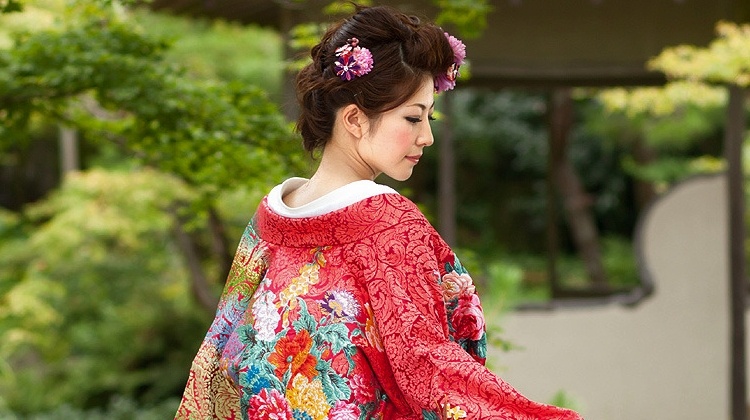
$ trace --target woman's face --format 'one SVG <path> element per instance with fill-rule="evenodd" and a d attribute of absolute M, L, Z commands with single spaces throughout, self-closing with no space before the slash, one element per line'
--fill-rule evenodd
<path fill-rule="evenodd" d="M 434 109 L 434 89 L 432 77 L 425 77 L 424 82 L 414 95 L 397 107 L 380 115 L 376 121 L 371 121 L 367 130 L 358 144 L 358 153 L 376 176 L 381 173 L 399 181 L 407 180 L 411 175 L 414 167 L 419 161 L 422 156 L 424 148 L 433 144 L 434 140 L 432 134 L 430 123 L 432 113 Z"/>

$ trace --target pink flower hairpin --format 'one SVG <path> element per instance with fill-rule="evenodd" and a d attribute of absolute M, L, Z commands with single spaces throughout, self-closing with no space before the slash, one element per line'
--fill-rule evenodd
<path fill-rule="evenodd" d="M 338 58 L 335 63 L 336 75 L 346 81 L 350 81 L 356 77 L 360 77 L 366 75 L 372 70 L 373 64 L 373 60 L 372 55 L 369 49 L 359 46 L 359 40 L 356 38 L 349 38 L 347 43 L 336 50 L 336 55 Z"/>
<path fill-rule="evenodd" d="M 439 93 L 444 91 L 451 90 L 455 87 L 457 79 L 459 75 L 459 68 L 464 62 L 466 55 L 466 48 L 462 41 L 450 35 L 446 32 L 444 34 L 448 40 L 454 54 L 454 63 L 448 68 L 444 74 L 441 74 L 436 77 L 434 82 L 435 86 L 435 91 Z"/>

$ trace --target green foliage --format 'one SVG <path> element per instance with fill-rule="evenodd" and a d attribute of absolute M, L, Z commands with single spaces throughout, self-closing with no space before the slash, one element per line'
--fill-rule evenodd
<path fill-rule="evenodd" d="M 5 239 L 0 246 L 0 356 L 5 367 L 0 376 L 0 394 L 9 408 L 18 413 L 48 410 L 66 403 L 79 407 L 95 406 L 115 394 L 154 403 L 174 394 L 183 384 L 193 350 L 186 352 L 201 337 L 206 322 L 192 300 L 186 273 L 171 236 L 172 220 L 165 210 L 178 202 L 191 200 L 195 193 L 177 179 L 149 170 L 122 173 L 93 170 L 69 178 L 48 200 L 32 206 L 24 213 L 25 221 L 4 217 L 2 234 Z"/>
<path fill-rule="evenodd" d="M 22 10 L 22 3 L 17 0 L 0 0 L 0 13 L 7 13 L 18 12 Z"/>
<path fill-rule="evenodd" d="M 452 117 L 457 170 L 457 208 L 459 224 L 459 244 L 491 257 L 499 253 L 528 252 L 545 253 L 545 230 L 547 222 L 547 192 L 548 136 L 546 114 L 547 100 L 544 95 L 509 89 L 499 92 L 491 92 L 468 89 L 461 89 L 452 94 Z M 632 231 L 633 213 L 627 194 L 628 180 L 619 163 L 624 148 L 615 143 L 603 141 L 603 137 L 583 124 L 575 127 L 570 139 L 569 154 L 574 166 L 581 171 L 586 190 L 592 192 L 595 216 L 608 233 L 627 235 Z M 408 182 L 413 190 L 422 192 L 418 199 L 431 208 L 430 213 L 435 213 L 436 200 L 425 192 L 437 189 L 424 172 L 436 173 L 438 146 L 426 150 L 424 159 Z M 587 118 L 587 109 L 598 107 L 591 99 L 577 99 L 576 107 L 581 119 Z M 437 141 L 441 141 L 442 126 L 436 123 L 433 127 Z"/>
<path fill-rule="evenodd" d="M 650 164 L 643 165 L 639 164 L 629 156 L 622 159 L 623 168 L 627 173 L 640 180 L 649 182 L 659 187 L 659 190 L 663 190 L 673 184 L 690 176 L 698 174 L 715 173 L 724 170 L 725 166 L 723 160 L 719 158 L 709 156 L 705 156 L 697 158 L 674 156 L 676 157 L 663 157 Z"/>
<path fill-rule="evenodd" d="M 180 63 L 190 77 L 197 79 L 235 81 L 262 87 L 264 91 L 272 97 L 279 97 L 283 71 L 282 42 L 279 33 L 255 26 L 222 21 L 190 20 L 173 16 L 155 13 L 141 9 L 134 12 L 133 19 L 149 36 L 169 40 L 170 48 L 164 52 L 166 61 Z"/>
<path fill-rule="evenodd" d="M 164 41 L 135 31 L 133 24 L 117 14 L 87 4 L 71 11 L 76 16 L 68 25 L 20 35 L 13 49 L 0 52 L 0 92 L 0 145 L 14 141 L 18 132 L 24 131 L 36 115 L 64 122 L 83 131 L 88 138 L 114 141 L 142 162 L 175 174 L 196 186 L 210 199 L 218 191 L 239 184 L 268 183 L 278 179 L 301 161 L 298 143 L 288 123 L 262 90 L 241 84 L 194 80 L 177 67 L 163 60 L 168 46 Z"/>
<path fill-rule="evenodd" d="M 717 38 L 712 41 L 708 47 L 698 47 L 690 45 L 683 45 L 667 48 L 649 62 L 649 67 L 653 70 L 661 71 L 671 78 L 692 80 L 716 83 L 734 84 L 746 87 L 750 86 L 750 30 L 750 24 L 741 25 L 729 22 L 719 22 L 716 26 Z"/>
<path fill-rule="evenodd" d="M 649 62 L 649 68 L 665 73 L 672 81 L 661 87 L 606 90 L 598 95 L 598 99 L 603 103 L 606 115 L 611 118 L 598 120 L 600 131 L 611 130 L 611 134 L 629 142 L 643 140 L 656 151 L 661 152 L 659 160 L 644 166 L 631 159 L 622 162 L 627 171 L 640 179 L 666 185 L 696 173 L 715 172 L 724 168 L 721 159 L 704 152 L 695 153 L 696 148 L 705 150 L 707 143 L 718 138 L 725 118 L 724 111 L 727 99 L 726 89 L 709 84 L 735 84 L 741 86 L 750 86 L 750 25 L 742 25 L 726 22 L 719 22 L 716 27 L 718 37 L 706 47 L 683 45 L 667 48 Z"/>
<path fill-rule="evenodd" d="M 438 25 L 451 25 L 457 29 L 458 33 L 465 38 L 478 38 L 487 27 L 487 16 L 492 10 L 492 8 L 487 0 L 432 0 L 440 9 L 438 16 L 434 19 Z"/>
<path fill-rule="evenodd" d="M 571 397 L 567 392 L 563 390 L 559 390 L 553 397 L 549 404 L 560 407 L 568 408 L 576 411 L 580 411 L 579 405 L 574 398 Z"/>
<path fill-rule="evenodd" d="M 591 119 L 590 127 L 594 130 L 620 136 L 625 139 L 634 138 L 643 139 L 649 146 L 661 151 L 684 151 L 717 131 L 723 122 L 723 111 L 727 97 L 725 89 L 711 86 L 699 82 L 673 81 L 662 87 L 622 88 L 607 89 L 598 93 L 596 97 L 603 107 L 604 117 Z M 612 118 L 621 118 L 619 124 L 612 122 Z"/>
<path fill-rule="evenodd" d="M 323 12 L 325 15 L 333 17 L 338 16 L 344 16 L 353 14 L 355 11 L 357 6 L 372 6 L 373 2 L 370 0 L 361 0 L 354 2 L 343 0 L 335 0 L 323 8 Z"/>
<path fill-rule="evenodd" d="M 637 162 L 631 153 L 622 158 L 623 171 L 639 180 L 649 182 L 662 189 L 693 174 L 715 172 L 723 168 L 721 160 L 711 155 L 718 153 L 721 140 L 721 130 L 725 119 L 724 110 L 727 96 L 725 89 L 691 81 L 673 81 L 661 87 L 625 88 L 608 89 L 595 94 L 596 102 L 602 105 L 588 114 L 587 123 L 589 129 L 611 141 L 633 149 L 640 143 L 652 151 L 656 159 L 651 162 Z"/>
<path fill-rule="evenodd" d="M 23 417 L 28 420 L 130 420 L 136 419 L 141 420 L 161 420 L 173 417 L 180 401 L 176 399 L 165 400 L 153 406 L 143 407 L 133 400 L 128 398 L 121 397 L 117 397 L 112 399 L 109 405 L 104 409 L 99 408 L 87 410 L 76 408 L 66 404 L 47 412 Z M 3 413 L 0 409 L 0 419 L 5 420 L 19 420 L 19 416 L 9 413 Z"/>
<path fill-rule="evenodd" d="M 104 7 L 102 2 L 79 2 L 50 7 L 57 19 L 35 27 L 14 25 L 13 41 L 0 51 L 0 158 L 11 160 L 9 151 L 24 148 L 23 140 L 37 138 L 50 126 L 61 123 L 76 128 L 88 146 L 97 149 L 98 162 L 124 169 L 120 172 L 94 169 L 69 177 L 59 190 L 19 214 L 0 212 L 0 410 L 25 415 L 47 410 L 46 418 L 162 418 L 171 408 L 138 409 L 135 405 L 152 404 L 174 397 L 182 390 L 192 357 L 210 318 L 193 300 L 185 264 L 173 239 L 174 212 L 188 213 L 198 248 L 207 247 L 205 209 L 212 207 L 229 220 L 233 238 L 239 237 L 259 192 L 302 164 L 297 138 L 266 92 L 243 81 L 197 79 L 208 75 L 176 64 L 180 54 L 170 55 L 170 42 L 145 31 L 142 25 L 158 26 L 151 21 L 141 24 L 121 7 Z M 220 264 L 213 255 L 200 261 L 218 296 L 221 286 Z M 121 396 L 104 412 L 83 409 L 103 406 L 115 396 Z M 237 29 L 213 26 L 209 29 L 238 35 Z M 215 74 L 219 77 L 241 77 L 241 71 Z M 28 13 L 44 16 L 39 9 L 29 6 Z M 220 207 L 214 204 L 221 198 L 229 198 Z"/>
<path fill-rule="evenodd" d="M 294 51 L 304 52 L 304 54 L 299 54 L 298 58 L 291 60 L 288 64 L 289 71 L 299 71 L 311 61 L 309 54 L 310 49 L 318 43 L 321 37 L 328 27 L 329 24 L 313 22 L 309 22 L 296 25 L 289 31 L 289 47 Z"/>
<path fill-rule="evenodd" d="M 502 256 L 494 259 L 486 265 L 487 279 L 486 281 L 487 285 L 481 294 L 482 298 L 493 302 L 489 306 L 488 317 L 496 316 L 501 312 L 512 310 L 517 305 L 523 301 L 521 293 L 521 289 L 524 278 L 524 271 L 522 267 L 509 256 L 504 257 Z"/>

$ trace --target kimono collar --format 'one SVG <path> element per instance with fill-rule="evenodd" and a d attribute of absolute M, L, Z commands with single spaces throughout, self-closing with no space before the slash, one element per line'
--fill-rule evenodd
<path fill-rule="evenodd" d="M 265 241 L 277 245 L 291 247 L 305 247 L 309 248 L 347 244 L 361 240 L 390 228 L 397 224 L 417 221 L 429 225 L 427 221 L 413 202 L 397 193 L 386 193 L 371 196 L 344 207 L 319 215 L 307 217 L 287 217 L 276 212 L 270 205 L 268 195 L 263 199 L 256 214 L 256 224 L 259 236 Z"/>
<path fill-rule="evenodd" d="M 299 207 L 288 207 L 281 198 L 289 192 L 298 188 L 308 181 L 304 178 L 294 177 L 273 188 L 268 196 L 268 204 L 271 210 L 282 216 L 293 218 L 299 218 L 319 216 L 351 205 L 357 202 L 376 195 L 389 193 L 398 194 L 395 190 L 387 186 L 379 184 L 369 180 L 356 181 L 341 187 L 309 203 Z"/>

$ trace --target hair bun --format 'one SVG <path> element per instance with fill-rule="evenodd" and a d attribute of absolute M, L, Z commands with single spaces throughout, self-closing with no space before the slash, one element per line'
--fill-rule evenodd
<path fill-rule="evenodd" d="M 454 60 L 452 49 L 441 28 L 416 16 L 404 14 L 388 6 L 370 7 L 358 7 L 354 15 L 331 26 L 310 53 L 313 62 L 300 71 L 297 77 L 297 97 L 301 109 L 297 127 L 302 135 L 305 149 L 311 152 L 325 145 L 332 135 L 336 111 L 349 104 L 356 104 L 370 119 L 401 104 L 414 94 L 424 84 L 426 76 L 434 80 L 449 69 Z M 366 57 L 367 71 L 345 80 L 336 74 L 336 50 L 350 42 L 354 38 L 358 39 L 358 45 L 367 50 L 371 57 Z M 354 63 L 358 64 L 361 57 L 357 57 Z"/>

